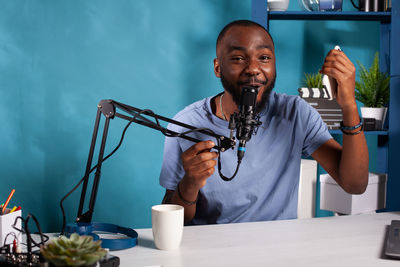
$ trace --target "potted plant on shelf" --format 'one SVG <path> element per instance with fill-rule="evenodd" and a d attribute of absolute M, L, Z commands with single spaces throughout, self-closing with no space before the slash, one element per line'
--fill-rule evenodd
<path fill-rule="evenodd" d="M 387 109 L 386 105 L 389 103 L 390 89 L 389 85 L 390 83 L 390 78 L 388 74 L 380 71 L 379 64 L 379 54 L 377 51 L 372 64 L 368 71 L 365 66 L 358 62 L 359 68 L 360 66 L 359 75 L 360 81 L 356 81 L 355 86 L 355 96 L 357 100 L 364 104 L 364 107 L 361 107 L 361 114 L 363 119 L 368 118 L 375 119 L 376 124 L 375 125 L 374 130 L 382 130 L 386 116 Z"/>
<path fill-rule="evenodd" d="M 47 260 L 51 265 L 49 266 L 95 266 L 97 262 L 98 262 L 106 256 L 107 251 L 101 247 L 101 240 L 93 241 L 92 236 L 80 236 L 74 232 L 69 238 L 62 236 L 52 239 L 51 242 L 40 248 L 40 251 L 46 261 Z"/>
<path fill-rule="evenodd" d="M 323 88 L 322 79 L 322 74 L 320 73 L 314 73 L 316 74 L 310 73 L 304 73 L 304 83 L 307 87 L 308 88 L 319 88 L 319 89 Z"/>

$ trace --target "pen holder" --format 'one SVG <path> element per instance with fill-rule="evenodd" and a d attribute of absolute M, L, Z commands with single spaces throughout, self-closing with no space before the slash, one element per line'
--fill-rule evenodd
<path fill-rule="evenodd" d="M 12 244 L 15 237 L 15 235 L 20 242 L 21 242 L 22 234 L 18 231 L 12 227 L 17 217 L 22 215 L 20 214 L 22 214 L 21 210 L 16 211 L 9 213 L 7 213 L 10 209 L 6 209 L 6 213 L 7 214 L 1 215 L 0 216 L 0 247 L 7 244 Z M 21 230 L 21 220 L 18 220 L 16 227 Z"/>

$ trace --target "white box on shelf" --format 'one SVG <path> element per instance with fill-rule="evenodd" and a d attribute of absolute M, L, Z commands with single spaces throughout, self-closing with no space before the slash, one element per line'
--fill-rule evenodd
<path fill-rule="evenodd" d="M 5 243 L 4 242 L 7 237 L 6 244 L 12 244 L 12 243 L 14 239 L 14 234 L 15 234 L 17 238 L 21 243 L 22 233 L 13 228 L 12 226 L 15 222 L 16 218 L 22 214 L 22 210 L 18 210 L 8 214 L 0 215 L 0 243 L 2 247 Z M 21 220 L 17 220 L 16 227 L 21 230 Z M 10 211 L 6 208 L 6 212 Z"/>
<path fill-rule="evenodd" d="M 381 209 L 385 208 L 386 200 L 386 194 L 387 174 L 369 173 L 369 179 L 366 191 L 360 195 L 353 195 L 346 192 L 342 189 L 330 175 L 326 174 L 320 175 L 320 209 L 327 210 L 344 214 L 356 214 L 372 212 Z"/>

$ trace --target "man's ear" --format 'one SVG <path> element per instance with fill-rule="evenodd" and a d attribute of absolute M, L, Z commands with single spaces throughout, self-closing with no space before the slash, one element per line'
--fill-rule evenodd
<path fill-rule="evenodd" d="M 215 58 L 214 61 L 214 72 L 216 77 L 220 78 L 221 76 L 220 66 L 218 58 Z"/>

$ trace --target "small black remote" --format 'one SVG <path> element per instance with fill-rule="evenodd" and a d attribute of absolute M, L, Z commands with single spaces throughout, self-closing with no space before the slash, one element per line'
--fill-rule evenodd
<path fill-rule="evenodd" d="M 396 258 L 400 258 L 400 220 L 392 220 L 389 229 L 387 241 L 385 250 L 385 254 L 390 257 Z"/>
<path fill-rule="evenodd" d="M 118 257 L 111 255 L 108 254 L 101 262 L 100 260 L 100 267 L 118 267 L 120 265 L 120 261 L 119 257 Z"/>

